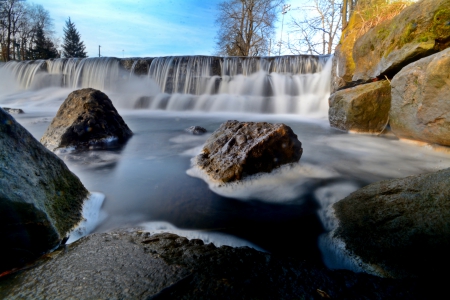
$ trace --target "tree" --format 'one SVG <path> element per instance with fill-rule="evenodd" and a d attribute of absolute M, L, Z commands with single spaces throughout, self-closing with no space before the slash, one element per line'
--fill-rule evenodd
<path fill-rule="evenodd" d="M 292 53 L 297 54 L 305 53 L 314 54 L 329 54 L 333 53 L 335 47 L 339 41 L 341 29 L 341 19 L 343 15 L 342 10 L 342 0 L 312 0 L 313 4 L 310 5 L 299 8 L 306 12 L 303 20 L 299 20 L 293 19 L 291 25 L 292 30 L 291 31 L 293 38 L 288 44 L 288 47 Z"/>
<path fill-rule="evenodd" d="M 238 56 L 250 56 L 263 55 L 267 53 L 269 48 L 269 41 L 274 33 L 274 24 L 277 19 L 277 14 L 280 10 L 284 0 L 228 0 L 219 3 L 219 14 L 215 22 L 220 26 L 217 35 L 217 49 L 219 55 Z"/>
<path fill-rule="evenodd" d="M 56 48 L 51 40 L 45 36 L 42 26 L 38 25 L 36 31 L 35 44 L 33 50 L 33 59 L 43 59 L 56 58 L 59 56 Z"/>
<path fill-rule="evenodd" d="M 67 58 L 77 57 L 82 58 L 87 57 L 84 44 L 81 40 L 80 42 L 81 37 L 75 27 L 75 24 L 71 22 L 70 16 L 66 23 L 66 27 L 62 30 L 64 30 L 64 44 L 62 45 L 63 51 L 63 56 Z"/>

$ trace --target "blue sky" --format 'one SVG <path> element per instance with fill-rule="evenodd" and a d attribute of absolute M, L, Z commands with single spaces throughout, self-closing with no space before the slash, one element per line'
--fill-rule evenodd
<path fill-rule="evenodd" d="M 215 38 L 217 30 L 215 20 L 217 13 L 217 4 L 223 0 L 27 0 L 33 3 L 40 4 L 49 11 L 55 26 L 56 36 L 62 38 L 65 22 L 69 16 L 79 32 L 90 57 L 98 56 L 98 46 L 101 45 L 101 56 L 130 57 L 153 57 L 175 55 L 213 55 L 215 51 Z M 278 33 L 282 25 L 277 23 Z M 285 30 L 288 17 L 285 17 Z M 294 3 L 299 1 L 294 1 L 288 1 Z"/>

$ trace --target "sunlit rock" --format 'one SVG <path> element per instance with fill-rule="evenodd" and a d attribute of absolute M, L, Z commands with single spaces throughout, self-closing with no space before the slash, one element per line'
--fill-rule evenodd
<path fill-rule="evenodd" d="M 351 194 L 334 205 L 335 214 L 340 224 L 334 233 L 334 237 L 344 241 L 346 250 L 350 255 L 361 262 L 362 268 L 369 272 L 386 277 L 422 277 L 426 278 L 431 275 L 446 274 L 450 266 L 450 207 L 450 168 L 438 172 L 391 180 L 386 180 L 369 185 Z"/>
<path fill-rule="evenodd" d="M 66 166 L 63 161 L 43 146 L 26 130 L 7 113 L 0 108 L 0 238 L 1 242 L 0 253 L 0 272 L 13 267 L 17 267 L 26 262 L 57 246 L 70 230 L 82 220 L 81 214 L 83 202 L 88 197 L 88 192 L 80 181 Z"/>
<path fill-rule="evenodd" d="M 388 123 L 391 95 L 391 88 L 388 81 L 379 81 L 373 83 L 361 85 L 351 88 L 338 91 L 330 96 L 329 103 L 329 120 L 331 126 L 342 130 L 351 131 L 373 133 L 381 133 Z"/>
<path fill-rule="evenodd" d="M 391 20 L 380 24 L 370 30 L 355 42 L 353 50 L 353 57 L 355 65 L 353 80 L 366 79 L 374 78 L 385 74 L 389 76 L 395 74 L 405 66 L 410 63 L 427 56 L 442 50 L 450 46 L 450 0 L 425 0 L 417 2 L 406 8 L 398 15 Z"/>
<path fill-rule="evenodd" d="M 390 115 L 390 125 L 395 135 L 402 138 L 419 140 L 427 142 L 450 146 L 450 81 L 449 77 L 450 63 L 450 49 L 441 52 L 426 58 L 420 60 L 406 67 L 393 78 L 392 83 L 392 101 Z"/>
<path fill-rule="evenodd" d="M 132 132 L 117 111 L 108 96 L 98 90 L 87 88 L 75 91 L 70 94 L 58 110 L 57 114 L 41 139 L 41 143 L 52 151 L 59 148 L 73 147 L 79 149 L 85 149 L 91 147 L 108 147 L 123 143 L 132 136 Z"/>
<path fill-rule="evenodd" d="M 218 181 L 227 182 L 241 179 L 244 175 L 249 175 L 261 172 L 270 172 L 281 165 L 299 161 L 303 150 L 300 142 L 297 138 L 292 129 L 284 124 L 273 124 L 262 122 L 259 123 L 249 122 L 227 121 L 218 128 L 206 142 L 202 152 L 196 159 L 197 165 L 213 179 Z"/>

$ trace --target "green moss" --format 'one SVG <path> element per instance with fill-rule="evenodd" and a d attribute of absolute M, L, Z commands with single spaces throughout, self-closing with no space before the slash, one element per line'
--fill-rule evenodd
<path fill-rule="evenodd" d="M 450 35 L 450 10 L 449 8 L 445 8 L 437 11 L 434 16 L 432 30 L 436 37 L 441 38 Z"/>

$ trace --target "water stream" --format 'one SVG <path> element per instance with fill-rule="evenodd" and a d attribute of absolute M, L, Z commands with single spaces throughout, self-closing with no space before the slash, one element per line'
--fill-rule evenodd
<path fill-rule="evenodd" d="M 222 245 L 247 245 L 270 252 L 333 262 L 332 267 L 354 268 L 329 258 L 333 253 L 333 249 L 326 249 L 321 253 L 318 246 L 319 237 L 335 226 L 330 205 L 362 186 L 382 179 L 397 178 L 450 167 L 449 154 L 437 151 L 426 145 L 408 144 L 390 136 L 376 136 L 349 134 L 330 128 L 327 117 L 330 76 L 330 57 L 294 56 L 263 58 L 226 58 L 194 56 L 190 57 L 169 57 L 123 60 L 115 58 L 62 59 L 48 61 L 24 62 L 10 62 L 0 67 L 0 107 L 22 108 L 26 113 L 13 116 L 39 140 L 60 106 L 71 90 L 83 87 L 92 87 L 104 91 L 110 98 L 134 134 L 125 147 L 117 149 L 58 154 L 90 191 L 105 194 L 101 221 L 94 230 L 100 232 L 123 226 L 142 226 L 152 231 L 165 230 L 189 237 L 196 237 Z M 220 186 L 210 182 L 191 168 L 191 158 L 198 153 L 208 136 L 223 122 L 228 120 L 282 122 L 290 126 L 303 144 L 304 151 L 300 163 L 280 168 L 273 173 L 254 176 L 242 182 Z M 191 135 L 184 130 L 194 124 L 207 128 L 208 134 L 200 136 Z"/>

